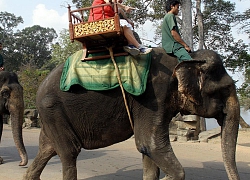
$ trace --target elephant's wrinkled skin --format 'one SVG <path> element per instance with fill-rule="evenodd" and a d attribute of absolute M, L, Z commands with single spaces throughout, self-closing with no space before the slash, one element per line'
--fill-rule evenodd
<path fill-rule="evenodd" d="M 28 163 L 28 159 L 25 147 L 23 142 L 22 131 L 23 118 L 24 108 L 23 93 L 23 89 L 21 85 L 19 84 L 17 75 L 14 73 L 5 71 L 1 71 L 0 74 L 0 140 L 1 142 L 1 138 L 3 129 L 3 115 L 6 114 L 10 115 L 11 119 L 11 123 L 13 135 L 13 138 L 20 156 L 21 158 L 20 166 L 24 166 Z M 1 157 L 0 156 L 0 161 L 3 161 Z"/>
<path fill-rule="evenodd" d="M 199 59 L 206 59 L 207 63 L 199 61 L 194 61 L 184 62 L 178 65 L 173 74 L 173 71 L 177 63 L 176 59 L 167 55 L 161 48 L 154 48 L 152 55 L 152 62 L 149 74 L 146 92 L 142 95 L 136 97 L 126 93 L 129 108 L 134 124 L 134 133 L 133 133 L 124 104 L 122 94 L 119 88 L 109 91 L 88 91 L 78 86 L 71 87 L 70 92 L 62 92 L 59 88 L 59 83 L 63 65 L 61 65 L 51 72 L 51 73 L 40 86 L 37 95 L 37 107 L 39 111 L 42 123 L 38 154 L 24 176 L 24 180 L 37 180 L 46 164 L 52 156 L 58 154 L 61 160 L 63 168 L 63 180 L 77 180 L 76 160 L 81 148 L 90 149 L 105 147 L 125 140 L 129 138 L 134 134 L 137 150 L 143 154 L 143 180 L 154 180 L 159 179 L 159 168 L 166 173 L 166 177 L 177 180 L 185 179 L 184 170 L 175 155 L 170 144 L 168 127 L 171 120 L 178 112 L 185 114 L 196 114 L 205 117 L 213 117 L 217 119 L 222 128 L 222 148 L 225 165 L 229 179 L 239 179 L 235 161 L 235 151 L 239 121 L 239 106 L 235 88 L 233 81 L 226 72 L 218 55 L 212 51 L 203 50 L 193 54 L 194 58 Z"/>

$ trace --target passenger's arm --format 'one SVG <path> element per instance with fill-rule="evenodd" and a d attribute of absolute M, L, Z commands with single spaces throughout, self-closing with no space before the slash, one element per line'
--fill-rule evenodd
<path fill-rule="evenodd" d="M 132 10 L 137 9 L 129 6 L 127 6 L 125 5 L 117 2 L 118 8 L 122 8 L 123 9 L 128 13 Z M 115 0 L 104 0 L 107 4 L 111 4 L 115 2 Z"/>
<path fill-rule="evenodd" d="M 134 28 L 134 24 L 132 20 L 129 19 L 123 9 L 119 8 L 118 7 L 118 11 L 127 22 L 132 25 L 133 29 Z"/>

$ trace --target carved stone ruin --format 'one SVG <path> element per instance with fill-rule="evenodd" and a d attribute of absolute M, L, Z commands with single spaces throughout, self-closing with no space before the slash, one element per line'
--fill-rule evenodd
<path fill-rule="evenodd" d="M 186 115 L 182 116 L 179 114 L 171 121 L 170 126 L 170 137 L 171 141 L 175 141 L 184 142 L 191 140 L 198 140 L 199 138 L 199 133 L 206 130 L 205 122 L 204 118 L 194 115 Z"/>
<path fill-rule="evenodd" d="M 35 109 L 25 109 L 24 112 L 24 122 L 23 127 L 29 128 L 34 127 L 38 127 L 40 126 L 38 122 L 38 111 Z"/>

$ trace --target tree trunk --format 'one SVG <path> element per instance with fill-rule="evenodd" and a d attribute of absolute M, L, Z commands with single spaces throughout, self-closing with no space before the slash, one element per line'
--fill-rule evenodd
<path fill-rule="evenodd" d="M 197 18 L 198 31 L 199 35 L 199 39 L 198 48 L 199 50 L 203 49 L 204 46 L 205 48 L 204 43 L 204 32 L 203 23 L 203 19 L 201 11 L 201 0 L 196 0 L 196 4 Z"/>
<path fill-rule="evenodd" d="M 191 8 L 192 10 L 192 4 L 191 0 L 182 0 L 181 3 L 182 21 L 182 28 L 181 26 L 182 37 L 183 39 L 192 50 L 193 52 L 193 39 L 192 22 L 192 13 Z"/>

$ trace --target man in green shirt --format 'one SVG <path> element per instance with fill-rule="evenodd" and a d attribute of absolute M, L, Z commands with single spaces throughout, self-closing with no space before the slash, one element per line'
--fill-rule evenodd
<path fill-rule="evenodd" d="M 190 55 L 189 54 L 191 51 L 190 47 L 185 43 L 181 37 L 175 16 L 178 15 L 180 2 L 177 0 L 168 0 L 166 3 L 166 10 L 167 14 L 165 16 L 163 20 L 162 29 L 162 45 L 166 52 L 166 53 L 175 55 L 178 59 L 179 62 L 182 62 L 184 60 L 190 60 L 192 59 Z"/>
<path fill-rule="evenodd" d="M 0 71 L 3 71 L 4 70 L 3 63 L 4 65 L 3 61 L 3 57 L 0 53 Z M 1 51 L 3 47 L 1 41 L 0 44 L 0 51 Z"/>

